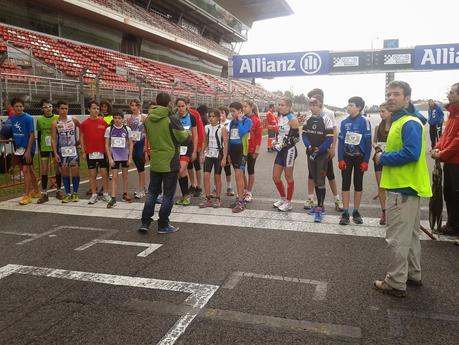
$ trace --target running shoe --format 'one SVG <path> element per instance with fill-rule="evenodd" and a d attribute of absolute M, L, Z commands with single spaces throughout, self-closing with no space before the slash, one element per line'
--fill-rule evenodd
<path fill-rule="evenodd" d="M 308 201 L 307 199 L 304 205 L 304 209 L 309 210 L 314 208 L 314 201 L 312 199 L 308 199 Z"/>
<path fill-rule="evenodd" d="M 213 208 L 217 208 L 221 207 L 221 202 L 220 198 L 216 197 L 213 202 L 212 206 Z"/>
<path fill-rule="evenodd" d="M 281 199 L 277 200 L 277 201 L 273 203 L 273 207 L 278 208 L 285 202 L 285 199 Z"/>
<path fill-rule="evenodd" d="M 144 232 L 149 231 L 149 225 L 147 224 L 143 224 L 139 227 L 138 231 Z"/>
<path fill-rule="evenodd" d="M 167 226 L 163 227 L 158 227 L 157 233 L 160 234 L 167 234 L 177 232 L 179 229 L 179 227 L 175 227 L 169 224 Z"/>
<path fill-rule="evenodd" d="M 318 206 L 316 207 L 312 208 L 307 211 L 307 213 L 311 215 L 315 215 L 316 209 L 318 207 L 322 210 L 321 211 L 322 215 L 325 215 L 326 214 L 325 207 L 322 207 Z"/>
<path fill-rule="evenodd" d="M 20 198 L 19 203 L 21 205 L 26 205 L 32 203 L 32 198 L 30 196 L 26 195 L 25 195 Z"/>
<path fill-rule="evenodd" d="M 348 213 L 345 213 L 343 212 L 340 219 L 339 224 L 340 225 L 349 225 L 350 223 L 350 218 Z"/>
<path fill-rule="evenodd" d="M 381 216 L 379 222 L 380 225 L 386 225 L 386 212 L 384 211 L 382 211 Z"/>
<path fill-rule="evenodd" d="M 158 196 L 156 200 L 157 205 L 158 204 L 162 204 L 163 200 L 163 195 L 162 194 L 158 195 Z"/>
<path fill-rule="evenodd" d="M 340 200 L 335 200 L 335 210 L 338 212 L 343 212 L 343 202 Z"/>
<path fill-rule="evenodd" d="M 48 195 L 44 193 L 43 193 L 41 197 L 37 200 L 37 204 L 42 204 L 49 201 Z"/>
<path fill-rule="evenodd" d="M 247 191 L 245 194 L 244 199 L 245 202 L 250 203 L 253 199 L 252 193 Z"/>
<path fill-rule="evenodd" d="M 107 202 L 107 203 L 111 201 L 112 197 L 111 196 L 110 197 L 108 193 L 104 193 L 101 199 L 106 202 Z"/>
<path fill-rule="evenodd" d="M 71 201 L 74 202 L 79 202 L 80 200 L 79 195 L 76 193 L 72 193 L 71 197 L 72 195 Z"/>
<path fill-rule="evenodd" d="M 213 205 L 212 201 L 210 197 L 206 197 L 199 205 L 200 208 L 203 208 L 212 207 Z"/>
<path fill-rule="evenodd" d="M 238 201 L 235 206 L 232 210 L 232 213 L 239 213 L 243 211 L 244 211 L 245 207 L 245 205 L 243 201 Z"/>
<path fill-rule="evenodd" d="M 141 191 L 137 192 L 136 190 L 134 193 L 134 198 L 137 199 L 142 199 L 145 195 L 145 193 Z"/>
<path fill-rule="evenodd" d="M 232 188 L 230 187 L 228 187 L 227 190 L 226 195 L 229 196 L 234 196 L 234 192 Z"/>
<path fill-rule="evenodd" d="M 116 204 L 116 200 L 113 196 L 107 204 L 107 208 L 113 208 Z"/>
<path fill-rule="evenodd" d="M 282 202 L 284 203 L 278 207 L 278 210 L 282 212 L 286 212 L 292 210 L 293 207 L 292 206 L 291 202 L 286 200 L 286 201 Z"/>
<path fill-rule="evenodd" d="M 314 218 L 314 222 L 317 223 L 321 223 L 322 221 L 322 208 L 320 207 L 316 207 L 315 209 Z"/>
<path fill-rule="evenodd" d="M 98 195 L 96 194 L 92 194 L 92 195 L 89 200 L 88 203 L 88 204 L 92 204 L 91 205 L 96 203 L 98 200 Z"/>
<path fill-rule="evenodd" d="M 132 201 L 132 197 L 131 199 L 127 193 L 123 193 L 122 200 L 126 202 L 131 203 Z"/>
<path fill-rule="evenodd" d="M 72 201 L 72 195 L 70 194 L 66 194 L 62 200 L 62 203 L 68 203 Z"/>
<path fill-rule="evenodd" d="M 42 193 L 38 191 L 34 192 L 33 191 L 30 195 L 31 198 L 36 199 L 40 198 L 42 195 Z"/>
<path fill-rule="evenodd" d="M 189 196 L 185 196 L 181 198 L 182 199 L 177 200 L 175 204 L 177 205 L 186 206 L 190 206 L 191 204 L 191 197 Z"/>
<path fill-rule="evenodd" d="M 356 224 L 363 224 L 363 220 L 359 212 L 357 211 L 359 210 L 353 210 L 352 214 L 353 222 Z"/>
<path fill-rule="evenodd" d="M 64 196 L 63 192 L 59 190 L 59 191 L 56 192 L 56 199 L 61 200 L 65 197 Z"/>
<path fill-rule="evenodd" d="M 196 192 L 196 187 L 192 186 L 190 186 L 188 192 L 191 196 L 192 195 Z"/>
<path fill-rule="evenodd" d="M 194 196 L 192 197 L 200 197 L 202 194 L 202 188 L 198 187 L 195 187 L 195 190 L 192 195 Z"/>

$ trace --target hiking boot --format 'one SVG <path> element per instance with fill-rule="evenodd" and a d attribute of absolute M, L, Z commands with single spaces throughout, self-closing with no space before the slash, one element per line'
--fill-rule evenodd
<path fill-rule="evenodd" d="M 163 227 L 158 227 L 157 233 L 160 234 L 167 234 L 176 232 L 180 229 L 177 227 L 175 227 L 169 224 L 167 226 Z"/>
<path fill-rule="evenodd" d="M 177 205 L 186 206 L 190 206 L 191 204 L 191 200 L 190 196 L 187 195 L 187 196 L 182 197 L 181 199 L 177 200 L 175 204 Z"/>
<path fill-rule="evenodd" d="M 116 200 L 113 196 L 107 204 L 107 208 L 113 208 L 116 204 Z"/>
<path fill-rule="evenodd" d="M 240 201 L 238 201 L 235 206 L 232 210 L 232 213 L 238 213 L 242 212 L 245 208 L 244 202 Z"/>
<path fill-rule="evenodd" d="M 64 203 L 68 203 L 72 201 L 72 195 L 70 194 L 66 194 L 62 200 L 61 202 Z"/>
<path fill-rule="evenodd" d="M 386 225 L 386 212 L 384 211 L 382 211 L 381 216 L 379 222 L 380 225 Z"/>
<path fill-rule="evenodd" d="M 213 204 L 210 197 L 206 197 L 199 205 L 200 208 L 205 208 L 214 206 L 213 205 Z"/>
<path fill-rule="evenodd" d="M 278 210 L 282 212 L 286 212 L 292 210 L 293 207 L 292 206 L 291 202 L 287 200 L 285 200 L 282 205 L 281 204 L 278 208 Z"/>
<path fill-rule="evenodd" d="M 202 194 L 202 188 L 198 187 L 195 187 L 195 191 L 192 193 L 193 197 L 200 197 Z"/>
<path fill-rule="evenodd" d="M 307 199 L 304 205 L 304 209 L 309 210 L 314 208 L 314 201 L 311 199 Z"/>
<path fill-rule="evenodd" d="M 21 205 L 26 205 L 32 203 L 32 199 L 29 195 L 25 195 L 20 198 L 19 203 Z"/>
<path fill-rule="evenodd" d="M 230 187 L 228 187 L 227 190 L 226 195 L 229 196 L 234 196 L 234 192 L 232 188 Z"/>
<path fill-rule="evenodd" d="M 79 202 L 80 200 L 79 195 L 76 193 L 72 193 L 71 197 L 71 201 L 74 202 Z"/>
<path fill-rule="evenodd" d="M 339 223 L 339 225 L 349 225 L 350 223 L 350 218 L 348 213 L 342 213 Z"/>
<path fill-rule="evenodd" d="M 338 212 L 343 212 L 343 202 L 340 200 L 335 200 L 335 210 Z"/>
<path fill-rule="evenodd" d="M 48 195 L 44 193 L 43 193 L 41 197 L 37 200 L 37 204 L 42 204 L 49 201 Z"/>
<path fill-rule="evenodd" d="M 353 210 L 352 215 L 353 222 L 356 224 L 363 224 L 363 220 L 359 212 L 357 211 L 359 210 Z"/>
<path fill-rule="evenodd" d="M 63 192 L 59 190 L 59 191 L 56 192 L 56 199 L 61 200 L 59 201 L 63 200 L 64 196 Z"/>
<path fill-rule="evenodd" d="M 406 297 L 406 291 L 393 288 L 390 286 L 384 281 L 376 280 L 373 284 L 374 288 L 378 291 L 382 293 L 391 295 L 395 297 L 401 298 Z"/>
<path fill-rule="evenodd" d="M 315 209 L 314 218 L 314 222 L 317 223 L 321 223 L 322 221 L 322 208 L 320 207 L 316 207 Z"/>
<path fill-rule="evenodd" d="M 217 208 L 221 207 L 221 201 L 219 197 L 216 197 L 213 202 L 212 206 L 213 208 Z"/>
<path fill-rule="evenodd" d="M 88 203 L 89 204 L 91 205 L 96 203 L 98 200 L 98 195 L 96 194 L 92 194 L 92 195 L 89 200 Z"/>
<path fill-rule="evenodd" d="M 273 203 L 273 207 L 278 208 L 287 200 L 284 199 L 279 199 L 279 200 Z"/>
<path fill-rule="evenodd" d="M 131 199 L 127 193 L 123 193 L 122 200 L 126 202 L 131 203 L 132 201 L 132 197 Z"/>

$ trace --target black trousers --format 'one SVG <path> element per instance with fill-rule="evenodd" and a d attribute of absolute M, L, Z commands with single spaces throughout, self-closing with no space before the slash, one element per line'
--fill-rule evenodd
<path fill-rule="evenodd" d="M 429 131 L 430 135 L 431 143 L 431 147 L 434 148 L 438 140 L 442 133 L 442 124 L 437 124 L 439 125 L 430 125 Z"/>
<path fill-rule="evenodd" d="M 448 218 L 447 223 L 456 230 L 459 231 L 459 164 L 452 164 L 444 163 L 444 197 L 446 205 Z"/>

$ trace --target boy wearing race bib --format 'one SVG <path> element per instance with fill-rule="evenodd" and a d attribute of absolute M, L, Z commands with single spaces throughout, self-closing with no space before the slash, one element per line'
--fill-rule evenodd
<path fill-rule="evenodd" d="M 94 204 L 98 201 L 96 177 L 97 174 L 96 167 L 98 167 L 102 178 L 103 188 L 103 192 L 102 199 L 108 203 L 111 199 L 108 193 L 108 174 L 107 170 L 108 166 L 107 156 L 105 154 L 105 132 L 108 125 L 103 118 L 98 117 L 99 111 L 99 107 L 98 103 L 94 101 L 90 101 L 88 106 L 90 117 L 81 123 L 80 128 L 81 138 L 80 136 L 82 155 L 83 159 L 86 159 L 90 175 L 91 195 L 88 204 Z"/>
<path fill-rule="evenodd" d="M 204 154 L 201 158 L 201 161 L 204 165 L 204 188 L 206 195 L 205 200 L 199 205 L 201 208 L 210 207 L 217 208 L 221 206 L 220 196 L 222 187 L 221 180 L 221 174 L 222 168 L 226 165 L 228 146 L 228 133 L 226 128 L 218 122 L 220 122 L 220 115 L 218 110 L 210 109 L 208 112 L 208 116 L 209 124 L 205 126 L 205 137 L 203 150 Z M 211 201 L 210 177 L 213 168 L 214 170 L 215 178 L 216 196 L 214 202 Z"/>
<path fill-rule="evenodd" d="M 107 208 L 111 208 L 116 205 L 117 184 L 118 176 L 118 171 L 121 167 L 122 171 L 123 187 L 123 195 L 122 200 L 128 202 L 132 202 L 132 200 L 128 195 L 128 169 L 132 161 L 133 144 L 132 137 L 133 136 L 131 128 L 123 125 L 124 119 L 124 114 L 120 111 L 117 110 L 113 112 L 113 123 L 105 130 L 105 142 L 106 152 L 113 175 L 112 179 L 111 200 L 107 203 Z"/>
<path fill-rule="evenodd" d="M 59 114 L 58 119 L 53 122 L 51 134 L 53 152 L 61 170 L 65 193 L 65 195 L 62 200 L 62 203 L 67 203 L 71 201 L 75 202 L 79 202 L 78 189 L 80 180 L 79 167 L 79 155 L 77 147 L 77 129 L 80 125 L 79 121 L 74 117 L 68 117 L 68 113 L 69 107 L 67 102 L 63 101 L 58 101 L 57 105 Z M 71 194 L 70 182 L 70 172 L 72 176 L 73 192 Z"/>
<path fill-rule="evenodd" d="M 338 152 L 339 168 L 342 172 L 342 179 L 343 211 L 339 224 L 342 225 L 348 225 L 350 221 L 349 218 L 350 188 L 352 173 L 354 170 L 354 208 L 352 214 L 354 223 L 359 224 L 364 223 L 358 210 L 361 200 L 362 192 L 363 174 L 367 169 L 372 147 L 371 136 L 371 125 L 367 118 L 361 114 L 365 106 L 365 101 L 360 97 L 356 96 L 349 99 L 347 108 L 349 116 L 341 122 L 340 131 L 338 138 Z"/>
<path fill-rule="evenodd" d="M 136 167 L 139 177 L 138 191 L 134 192 L 134 198 L 139 199 L 145 197 L 145 131 L 144 124 L 146 115 L 141 113 L 141 103 L 139 99 L 135 99 L 130 101 L 130 107 L 132 114 L 127 118 L 126 123 L 128 127 L 132 130 L 133 152 L 132 159 Z"/>
<path fill-rule="evenodd" d="M 42 190 L 42 195 L 37 201 L 38 205 L 48 201 L 48 173 L 51 162 L 54 164 L 55 176 L 57 187 L 56 198 L 62 201 L 63 197 L 61 190 L 61 174 L 59 168 L 59 164 L 57 163 L 51 143 L 52 127 L 53 122 L 57 120 L 59 116 L 54 114 L 53 113 L 53 106 L 50 101 L 45 99 L 41 101 L 43 113 L 37 120 L 37 135 L 38 149 L 40 157 L 41 186 Z"/>

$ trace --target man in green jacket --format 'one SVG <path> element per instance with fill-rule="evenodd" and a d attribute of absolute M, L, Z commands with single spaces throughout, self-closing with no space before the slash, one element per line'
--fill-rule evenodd
<path fill-rule="evenodd" d="M 153 107 L 145 121 L 145 127 L 149 143 L 150 155 L 150 182 L 147 196 L 142 214 L 140 231 L 148 231 L 152 219 L 157 198 L 161 191 L 161 185 L 163 192 L 163 198 L 161 207 L 159 212 L 158 227 L 157 233 L 163 234 L 176 232 L 179 229 L 169 224 L 169 218 L 173 205 L 173 198 L 175 193 L 179 168 L 179 149 L 181 145 L 186 145 L 191 139 L 187 131 L 182 127 L 179 119 L 173 115 L 169 106 L 171 99 L 170 95 L 166 93 L 159 93 L 156 98 L 157 106 Z"/>

